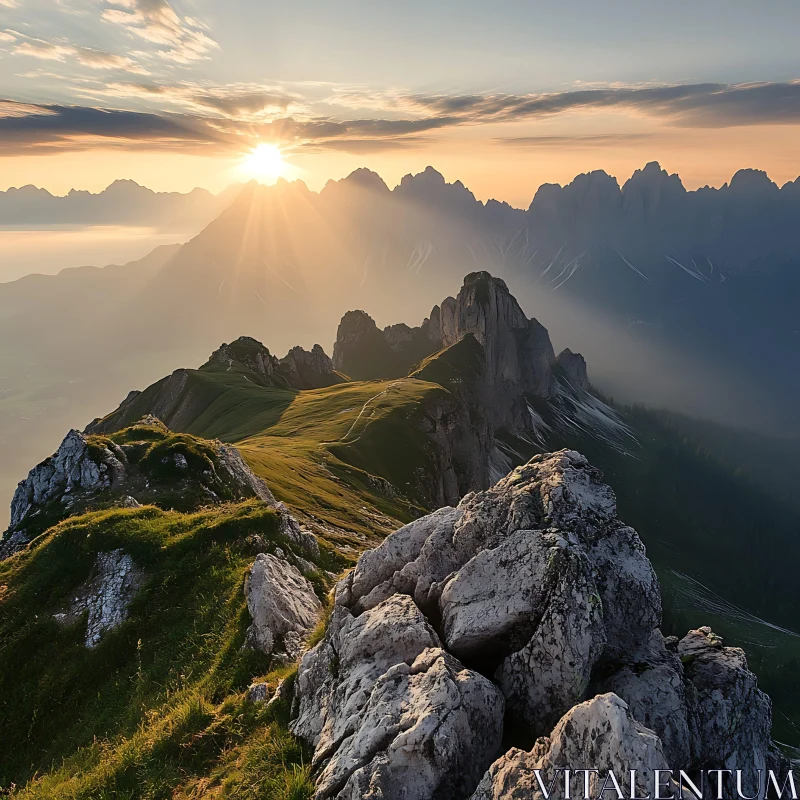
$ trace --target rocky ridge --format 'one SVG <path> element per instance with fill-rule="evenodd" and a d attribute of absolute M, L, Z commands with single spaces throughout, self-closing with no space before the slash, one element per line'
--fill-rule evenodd
<path fill-rule="evenodd" d="M 303 390 L 326 387 L 340 382 L 344 379 L 334 371 L 332 362 L 319 344 L 315 344 L 310 352 L 298 346 L 292 348 L 284 358 L 280 359 L 275 356 L 260 342 L 250 337 L 243 336 L 229 344 L 223 344 L 212 353 L 205 368 L 221 365 L 230 368 L 236 364 L 242 365 L 262 378 L 267 385 Z"/>
<path fill-rule="evenodd" d="M 366 554 L 336 588 L 334 610 L 324 639 L 303 657 L 296 681 L 292 730 L 313 745 L 318 798 L 394 797 L 415 798 L 522 798 L 536 768 L 551 766 L 660 769 L 745 768 L 745 791 L 754 790 L 755 769 L 775 767 L 781 759 L 770 739 L 771 702 L 758 688 L 741 649 L 724 647 L 708 628 L 692 631 L 679 641 L 662 637 L 659 585 L 638 535 L 617 518 L 614 494 L 580 453 L 565 451 L 535 457 L 485 492 L 467 495 L 457 507 L 443 508 L 402 528 Z M 499 752 L 502 726 L 541 737 L 531 751 Z M 439 739 L 443 717 L 453 724 Z"/>
<path fill-rule="evenodd" d="M 617 449 L 625 449 L 635 441 L 619 414 L 592 393 L 584 357 L 567 349 L 556 356 L 547 330 L 536 319 L 528 319 L 504 281 L 483 271 L 467 274 L 457 296 L 444 299 L 416 329 L 400 324 L 380 330 L 364 311 L 348 312 L 341 320 L 334 349 L 334 366 L 360 379 L 408 375 L 441 384 L 456 398 L 459 416 L 467 421 L 479 444 L 487 441 L 489 446 L 470 446 L 475 456 L 458 462 L 469 477 L 461 476 L 461 483 L 471 489 L 484 489 L 508 472 L 522 450 L 547 450 L 548 441 L 557 436 L 569 436 L 576 432 L 596 438 Z M 518 440 L 519 446 L 509 443 L 509 438 Z"/>
<path fill-rule="evenodd" d="M 171 432 L 155 417 L 149 416 L 111 436 L 87 435 L 71 429 L 53 455 L 36 466 L 18 486 L 12 501 L 10 526 L 0 541 L 0 560 L 25 547 L 34 536 L 63 518 L 92 509 L 117 505 L 130 508 L 150 502 L 168 509 L 191 510 L 200 506 L 234 500 L 257 498 L 278 510 L 282 535 L 310 552 L 318 552 L 316 538 L 302 530 L 283 505 L 277 502 L 266 484 L 254 474 L 235 447 Z"/>

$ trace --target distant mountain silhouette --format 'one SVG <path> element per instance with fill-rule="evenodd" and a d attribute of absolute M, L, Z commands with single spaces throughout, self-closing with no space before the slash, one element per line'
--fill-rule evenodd
<path fill-rule="evenodd" d="M 144 225 L 161 227 L 172 226 L 198 228 L 210 221 L 230 203 L 241 189 L 241 185 L 233 185 L 217 195 L 197 187 L 188 193 L 167 192 L 163 193 L 155 192 L 131 180 L 117 180 L 99 193 L 72 189 L 66 196 L 55 196 L 45 189 L 29 185 L 0 192 L 0 225 L 25 227 L 50 224 L 65 225 L 70 224 L 93 225 Z"/>

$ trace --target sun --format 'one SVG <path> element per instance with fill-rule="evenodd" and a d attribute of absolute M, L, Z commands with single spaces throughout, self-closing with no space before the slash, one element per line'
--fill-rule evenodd
<path fill-rule="evenodd" d="M 242 171 L 250 177 L 259 180 L 275 181 L 284 174 L 288 166 L 284 160 L 280 148 L 276 145 L 264 143 L 259 143 L 250 154 L 245 157 L 241 166 Z"/>

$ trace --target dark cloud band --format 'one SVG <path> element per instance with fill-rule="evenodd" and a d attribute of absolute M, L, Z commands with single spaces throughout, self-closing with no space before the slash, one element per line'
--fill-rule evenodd
<path fill-rule="evenodd" d="M 20 104 L 12 101 L 0 102 L 0 151 L 94 147 L 98 139 L 120 146 L 168 149 L 176 147 L 241 151 L 261 138 L 289 145 L 354 152 L 406 147 L 418 143 L 421 135 L 459 126 L 531 120 L 572 111 L 616 108 L 661 119 L 673 126 L 716 128 L 765 124 L 800 124 L 800 82 L 735 85 L 705 84 L 636 88 L 593 89 L 542 95 L 514 95 L 502 94 L 443 96 L 406 95 L 392 98 L 394 108 L 406 109 L 405 118 L 339 120 L 327 118 L 295 119 L 287 116 L 262 124 L 235 119 L 236 106 L 249 108 L 267 102 L 286 107 L 285 97 L 255 93 L 228 98 L 216 93 L 207 105 L 224 115 L 218 118 L 194 114 L 167 114 L 77 106 Z M 520 146 L 547 146 L 558 143 L 558 137 L 517 137 L 499 141 Z M 581 137 L 564 137 L 573 142 Z"/>

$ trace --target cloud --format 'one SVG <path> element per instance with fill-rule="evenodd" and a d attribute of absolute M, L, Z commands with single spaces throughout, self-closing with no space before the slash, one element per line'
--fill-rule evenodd
<path fill-rule="evenodd" d="M 167 60 L 185 65 L 208 57 L 210 53 L 220 45 L 207 34 L 208 26 L 192 17 L 180 17 L 166 0 L 106 0 L 107 7 L 102 14 L 102 19 L 109 23 L 121 26 L 131 34 L 157 46 L 157 54 Z"/>
<path fill-rule="evenodd" d="M 528 120 L 547 117 L 567 112 L 617 108 L 646 116 L 665 118 L 673 124 L 689 127 L 729 127 L 733 126 L 800 122 L 800 81 L 790 81 L 781 83 L 757 83 L 734 85 L 706 83 L 638 88 L 615 88 L 582 90 L 558 93 L 518 95 L 502 94 L 464 95 L 406 95 L 403 100 L 407 107 L 416 107 L 421 113 L 450 116 L 461 124 Z"/>
<path fill-rule="evenodd" d="M 16 37 L 11 33 L 7 31 L 0 31 L 0 42 L 12 42 L 16 41 Z"/>
<path fill-rule="evenodd" d="M 579 135 L 573 136 L 548 135 L 536 136 L 502 137 L 494 139 L 497 143 L 513 147 L 528 148 L 540 148 L 574 146 L 587 146 L 629 143 L 651 139 L 655 134 L 647 133 L 615 133 L 611 134 Z"/>
<path fill-rule="evenodd" d="M 71 54 L 70 48 L 50 43 L 40 40 L 31 39 L 22 42 L 15 47 L 13 52 L 19 55 L 29 56 L 44 60 L 64 61 L 67 56 Z"/>
<path fill-rule="evenodd" d="M 136 98 L 138 102 L 164 103 L 164 112 L 112 110 L 85 106 L 40 106 L 42 113 L 6 114 L 0 122 L 0 137 L 7 149 L 86 147 L 104 142 L 119 147 L 166 149 L 182 144 L 186 147 L 221 153 L 242 152 L 260 141 L 275 142 L 287 148 L 365 153 L 420 146 L 438 131 L 490 123 L 534 121 L 570 112 L 617 108 L 631 114 L 662 120 L 666 125 L 715 128 L 765 124 L 800 124 L 800 82 L 746 84 L 742 85 L 704 84 L 655 87 L 601 88 L 542 95 L 475 94 L 463 95 L 394 95 L 393 119 L 360 116 L 350 119 L 321 114 L 320 109 L 330 110 L 329 99 L 307 97 L 275 87 L 241 84 L 226 86 L 186 82 L 170 85 L 84 80 L 80 90 L 90 98 Z M 506 146 L 544 148 L 558 146 L 591 147 L 638 140 L 649 134 L 622 132 L 612 134 L 515 136 L 494 140 Z M 76 57 L 108 67 L 113 56 L 69 50 Z M 38 52 L 57 58 L 61 52 L 40 47 Z"/>
<path fill-rule="evenodd" d="M 20 3 L 19 0 L 0 0 L 0 8 L 7 8 L 11 9 L 20 7 Z"/>
<path fill-rule="evenodd" d="M 83 65 L 95 69 L 114 69 L 123 70 L 134 74 L 147 75 L 148 71 L 125 56 L 110 53 L 93 48 L 73 46 L 72 51 L 73 56 Z"/>
<path fill-rule="evenodd" d="M 13 50 L 13 54 L 32 57 L 39 59 L 63 62 L 69 57 L 73 58 L 82 65 L 95 69 L 111 69 L 122 70 L 134 74 L 145 75 L 149 74 L 147 70 L 126 56 L 111 53 L 97 49 L 75 45 L 64 42 L 50 42 L 14 32 L 11 40 L 22 39 Z"/>
<path fill-rule="evenodd" d="M 414 149 L 430 145 L 433 141 L 431 137 L 419 136 L 405 136 L 401 137 L 374 139 L 355 139 L 351 138 L 309 141 L 298 146 L 305 151 L 331 151 L 344 152 L 357 155 L 405 149 Z"/>
<path fill-rule="evenodd" d="M 303 98 L 276 87 L 260 86 L 256 84 L 236 84 L 223 87 L 187 81 L 175 84 L 166 84 L 135 82 L 117 82 L 87 88 L 87 92 L 95 96 L 116 97 L 120 98 L 135 97 L 156 101 L 193 113 L 212 113 L 244 122 L 259 123 L 272 120 L 277 114 L 303 110 Z"/>
<path fill-rule="evenodd" d="M 24 104 L 8 100 L 0 100 L 0 153 L 7 154 L 33 150 L 40 152 L 55 152 L 67 149 L 85 149 L 100 145 L 161 150 L 216 150 L 234 148 L 237 144 L 235 131 L 227 131 L 212 120 L 176 115 L 160 115 L 142 112 L 73 106 Z"/>

